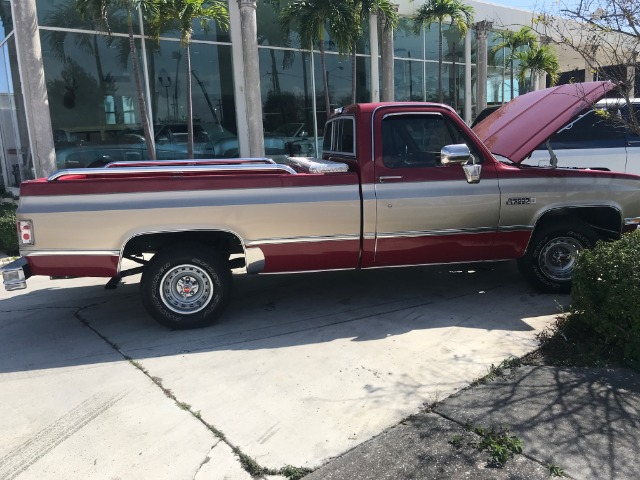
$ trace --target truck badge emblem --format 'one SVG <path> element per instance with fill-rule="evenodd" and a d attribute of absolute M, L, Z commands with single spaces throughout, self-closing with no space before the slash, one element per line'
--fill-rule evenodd
<path fill-rule="evenodd" d="M 513 198 L 508 198 L 506 202 L 506 205 L 528 205 L 535 204 L 536 202 L 536 198 L 524 197 L 511 197 Z"/>

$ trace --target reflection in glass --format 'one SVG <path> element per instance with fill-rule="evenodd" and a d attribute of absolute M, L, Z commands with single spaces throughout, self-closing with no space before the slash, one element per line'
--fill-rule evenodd
<path fill-rule="evenodd" d="M 230 43 L 230 37 L 229 30 L 225 30 L 219 27 L 215 21 L 209 21 L 206 32 L 199 20 L 193 20 L 192 27 L 193 32 L 192 37 L 192 41 L 199 41 Z M 181 36 L 177 20 L 171 23 L 161 31 L 159 36 L 163 38 L 170 38 L 179 39 Z M 153 31 L 144 18 L 144 29 L 146 34 Z"/>
<path fill-rule="evenodd" d="M 194 132 L 195 141 L 194 154 L 196 158 L 233 157 L 238 155 L 238 143 L 236 135 L 236 122 L 231 59 L 231 47 L 227 45 L 214 45 L 195 42 L 191 44 L 191 71 Z M 159 44 L 149 41 L 147 48 L 149 55 L 148 63 L 154 123 L 156 127 L 157 149 L 162 150 L 163 146 L 171 145 L 184 156 L 186 155 L 186 115 L 187 109 L 185 56 L 184 47 L 177 41 L 161 40 Z M 174 146 L 184 143 L 184 152 Z"/>
<path fill-rule="evenodd" d="M 38 19 L 39 25 L 43 26 L 52 27 L 80 29 L 84 29 L 93 31 L 104 29 L 100 26 L 89 17 L 82 19 L 77 11 L 77 4 L 76 0 L 36 0 Z M 107 11 L 110 30 L 115 33 L 128 33 L 127 18 L 126 11 L 116 6 L 116 2 L 110 2 L 110 6 Z M 135 10 L 132 19 L 134 34 L 139 34 L 138 14 Z"/>
<path fill-rule="evenodd" d="M 41 31 L 45 75 L 50 106 L 53 128 L 69 128 L 81 126 L 100 127 L 106 123 L 104 98 L 111 96 L 116 104 L 121 106 L 122 95 L 137 98 L 137 93 L 131 70 L 128 37 L 110 37 L 102 35 Z M 124 124 L 122 108 L 113 111 L 117 119 L 115 124 Z"/>
<path fill-rule="evenodd" d="M 336 54 L 326 54 L 326 69 L 331 107 L 332 112 L 335 108 L 346 106 L 352 103 L 352 57 L 341 57 Z M 356 60 L 356 102 L 365 102 L 370 100 L 370 81 L 368 73 L 369 60 L 359 56 Z M 327 116 L 324 110 L 324 92 L 322 74 L 319 67 L 320 63 L 320 55 L 316 54 L 314 59 L 316 67 L 315 76 L 319 136 Z"/>
<path fill-rule="evenodd" d="M 413 22 L 409 19 L 405 17 L 400 19 L 398 27 L 394 31 L 394 57 L 405 58 L 424 59 L 424 39 L 422 34 L 416 35 L 413 30 Z"/>
<path fill-rule="evenodd" d="M 300 48 L 299 36 L 292 32 L 288 38 L 284 34 L 279 19 L 279 13 L 281 9 L 278 3 L 271 0 L 258 0 L 257 5 L 259 14 L 257 16 L 257 34 L 258 44 L 262 46 L 288 47 L 295 48 Z"/>
<path fill-rule="evenodd" d="M 143 116 L 138 103 L 139 93 L 133 78 L 128 37 L 43 30 L 43 58 L 58 168 L 99 166 L 112 161 L 133 160 L 146 160 L 148 156 L 141 120 Z M 195 157 L 238 156 L 236 133 L 230 46 L 193 43 L 191 47 L 194 117 Z M 185 65 L 182 47 L 178 41 L 147 42 L 153 128 L 158 159 L 181 159 L 187 156 Z M 142 53 L 139 44 L 136 52 Z"/>
<path fill-rule="evenodd" d="M 30 149 L 22 91 L 18 73 L 18 60 L 15 45 L 15 37 L 11 37 L 4 43 L 0 49 L 0 163 L 2 163 L 2 184 L 17 188 L 22 180 L 33 178 L 33 160 Z"/>
<path fill-rule="evenodd" d="M 44 68 L 56 153 L 57 168 L 97 166 L 113 161 L 129 159 L 141 160 L 148 158 L 140 121 L 141 115 L 138 103 L 138 94 L 132 74 L 128 37 L 41 30 Z"/>
<path fill-rule="evenodd" d="M 0 0 L 0 42 L 6 38 L 13 30 L 13 21 L 11 8 L 11 4 L 9 0 Z"/>
<path fill-rule="evenodd" d="M 464 107 L 464 97 L 465 71 L 464 64 L 454 63 L 444 65 L 443 75 L 448 79 L 448 88 L 445 92 L 445 102 L 452 107 L 462 116 Z"/>
<path fill-rule="evenodd" d="M 265 151 L 268 156 L 273 157 L 292 155 L 314 156 L 315 148 L 313 112 L 313 87 L 310 75 L 311 67 L 309 53 L 298 51 L 267 48 L 260 48 L 259 52 L 261 81 L 261 94 L 263 105 L 263 116 Z"/>
<path fill-rule="evenodd" d="M 396 101 L 424 101 L 424 93 L 423 89 L 424 83 L 423 61 L 407 60 L 395 60 L 394 65 L 394 75 L 395 97 Z M 408 52 L 409 56 L 412 53 Z"/>

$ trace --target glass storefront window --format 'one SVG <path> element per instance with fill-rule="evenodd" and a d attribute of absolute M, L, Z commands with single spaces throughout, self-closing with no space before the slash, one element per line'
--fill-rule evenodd
<path fill-rule="evenodd" d="M 293 32 L 287 38 L 284 34 L 280 23 L 279 16 L 280 9 L 270 0 L 258 0 L 257 5 L 257 36 L 259 45 L 281 47 L 300 48 L 300 43 L 298 35 Z"/>
<path fill-rule="evenodd" d="M 94 166 L 117 160 L 140 160 L 148 158 L 142 134 L 141 114 L 138 102 L 138 92 L 132 69 L 128 37 L 43 30 L 41 34 L 44 69 L 56 152 L 57 168 L 64 168 Z M 137 51 L 140 56 L 140 43 L 137 41 Z"/>
<path fill-rule="evenodd" d="M 207 25 L 207 29 L 203 28 L 200 20 L 194 20 L 192 26 L 193 31 L 192 40 L 198 40 L 210 42 L 230 43 L 230 35 L 228 30 L 221 29 L 218 25 L 216 21 L 209 21 Z M 177 22 L 173 22 L 160 32 L 159 37 L 180 39 L 180 33 Z M 145 21 L 145 34 L 149 35 L 151 31 L 149 26 Z"/>
<path fill-rule="evenodd" d="M 424 62 L 420 61 L 399 60 L 395 60 L 394 65 L 394 76 L 395 100 L 400 101 L 424 101 L 424 93 L 423 89 L 424 85 L 424 71 L 423 66 Z"/>
<path fill-rule="evenodd" d="M 97 166 L 111 161 L 130 160 L 144 160 L 148 158 L 142 123 L 142 114 L 138 100 L 141 93 L 146 97 L 143 72 L 144 63 L 137 59 L 144 91 L 139 92 L 134 78 L 127 36 L 111 36 L 48 30 L 42 30 L 44 64 L 58 168 Z M 194 130 L 194 157 L 201 158 L 238 155 L 230 46 L 212 45 L 195 42 L 191 44 L 191 71 Z M 186 158 L 187 151 L 185 50 L 178 41 L 147 41 L 149 81 L 155 147 L 158 160 Z M 140 42 L 136 41 L 138 58 L 142 55 Z"/>
<path fill-rule="evenodd" d="M 18 71 L 18 62 L 15 44 L 15 37 L 11 36 L 0 48 L 0 160 L 3 184 L 15 188 L 19 187 L 22 180 L 33 178 L 33 163 L 27 131 L 25 111 L 23 101 L 23 94 L 19 80 Z"/>
<path fill-rule="evenodd" d="M 38 22 L 40 26 L 63 28 L 84 29 L 93 31 L 102 29 L 97 21 L 88 17 L 84 19 L 78 13 L 76 0 L 36 0 L 37 11 L 38 15 Z M 117 33 L 128 33 L 127 18 L 126 11 L 112 6 L 108 11 L 109 26 L 112 32 Z M 134 34 L 140 34 L 137 10 L 133 12 L 132 19 Z"/>
<path fill-rule="evenodd" d="M 231 46 L 197 43 L 190 44 L 193 118 L 195 143 L 194 148 L 194 157 L 199 158 L 231 157 L 238 156 L 238 146 L 232 72 Z M 160 156 L 164 150 L 167 157 L 186 157 L 186 126 L 187 100 L 186 91 L 185 48 L 177 41 L 162 40 L 159 44 L 148 40 L 147 49 L 149 57 L 148 63 L 153 116 L 156 133 L 156 147 Z"/>
<path fill-rule="evenodd" d="M 293 29 L 288 38 L 283 33 L 279 17 L 281 9 L 272 0 L 258 0 L 257 30 L 258 44 L 264 46 L 287 47 L 297 49 L 301 49 L 306 47 L 301 44 L 299 35 Z M 363 33 L 361 38 L 357 41 L 356 50 L 357 54 L 369 54 L 369 25 L 367 20 L 361 25 Z M 325 28 L 324 35 L 325 50 L 331 52 L 337 52 L 335 44 L 331 39 L 331 35 Z M 318 50 L 320 45 L 314 45 L 313 49 Z"/>
<path fill-rule="evenodd" d="M 443 56 L 445 61 L 460 63 L 464 63 L 464 50 L 465 38 L 455 26 L 444 24 L 443 27 Z"/>
<path fill-rule="evenodd" d="M 463 64 L 455 63 L 457 64 L 447 64 L 443 65 L 443 75 L 447 78 L 448 84 L 448 88 L 444 92 L 444 96 L 445 102 L 456 110 L 461 116 L 463 116 L 465 87 L 464 83 L 465 69 Z"/>
<path fill-rule="evenodd" d="M 0 0 L 0 42 L 4 40 L 13 30 L 13 21 L 11 7 L 11 2 L 8 0 Z"/>
<path fill-rule="evenodd" d="M 332 111 L 336 108 L 351 104 L 352 92 L 352 61 L 351 57 L 341 57 L 336 54 L 326 54 L 326 68 L 330 101 Z M 319 130 L 318 134 L 322 136 L 321 132 L 324 126 L 327 116 L 325 109 L 324 88 L 321 69 L 320 54 L 314 54 L 315 72 L 314 72 L 316 88 L 318 128 Z"/>
<path fill-rule="evenodd" d="M 421 34 L 416 35 L 413 30 L 413 23 L 409 18 L 401 17 L 398 27 L 394 31 L 394 57 L 399 58 L 405 58 L 424 59 L 424 40 Z"/>
<path fill-rule="evenodd" d="M 263 105 L 263 118 L 265 150 L 266 155 L 277 160 L 280 156 L 289 155 L 315 156 L 315 142 L 312 99 L 313 87 L 310 74 L 311 70 L 311 61 L 309 52 L 266 48 L 259 48 L 261 83 L 261 94 Z"/>
<path fill-rule="evenodd" d="M 424 63 L 425 69 L 425 101 L 436 102 L 438 101 L 438 61 L 429 61 Z M 442 85 L 443 91 L 446 91 L 446 83 L 443 77 Z"/>

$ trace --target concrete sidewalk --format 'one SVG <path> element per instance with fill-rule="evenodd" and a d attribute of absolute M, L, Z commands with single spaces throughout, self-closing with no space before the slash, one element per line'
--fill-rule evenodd
<path fill-rule="evenodd" d="M 626 369 L 563 368 L 538 366 L 519 367 L 507 377 L 466 389 L 387 430 L 375 438 L 362 444 L 307 476 L 306 480 L 459 479 L 541 479 L 551 477 L 551 466 L 559 467 L 568 478 L 581 479 L 616 480 L 637 479 L 640 466 L 637 450 L 640 443 L 640 375 Z M 487 452 L 473 447 L 481 440 L 478 435 L 469 430 L 469 426 L 498 430 L 505 427 L 523 442 L 522 455 L 516 455 L 501 468 L 497 467 Z"/>
<path fill-rule="evenodd" d="M 557 465 L 575 478 L 637 478 L 638 460 L 630 454 L 638 443 L 638 376 L 625 371 L 597 371 L 520 367 L 511 378 L 472 388 L 464 388 L 508 356 L 523 356 L 537 347 L 536 334 L 554 320 L 558 305 L 569 299 L 531 292 L 511 262 L 505 264 L 326 273 L 284 276 L 237 276 L 233 303 L 224 318 L 212 328 L 190 331 L 168 331 L 151 320 L 140 304 L 137 278 L 127 278 L 117 290 L 103 290 L 104 279 L 73 279 L 52 281 L 39 277 L 30 278 L 28 290 L 0 293 L 0 432 L 0 479 L 83 480 L 87 478 L 247 480 L 263 466 L 275 471 L 288 465 L 317 470 L 308 479 L 549 478 L 548 464 Z M 463 428 L 466 421 L 483 428 L 507 426 L 524 441 L 524 449 L 502 469 L 486 468 L 489 456 L 468 446 L 479 438 Z M 448 443 L 459 436 L 459 448 Z"/>

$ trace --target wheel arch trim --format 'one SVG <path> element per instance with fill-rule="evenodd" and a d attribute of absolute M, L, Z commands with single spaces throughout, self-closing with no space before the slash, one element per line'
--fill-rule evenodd
<path fill-rule="evenodd" d="M 534 219 L 533 224 L 532 232 L 524 252 L 528 251 L 530 245 L 537 232 L 541 228 L 541 225 L 551 217 L 567 217 L 582 221 L 588 224 L 593 228 L 594 226 L 587 221 L 582 217 L 578 215 L 571 215 L 571 212 L 582 211 L 588 211 L 592 212 L 596 209 L 606 209 L 616 213 L 619 220 L 616 232 L 618 233 L 622 232 L 624 219 L 621 208 L 617 205 L 609 204 L 589 204 L 585 205 L 562 205 L 554 206 L 538 212 Z"/>
<path fill-rule="evenodd" d="M 123 243 L 119 251 L 118 268 L 118 272 L 120 272 L 125 250 L 132 240 L 147 235 L 157 235 L 194 232 L 209 233 L 220 233 L 232 236 L 236 238 L 243 251 L 243 257 L 245 258 L 247 273 L 260 273 L 264 268 L 264 255 L 262 251 L 259 247 L 247 247 L 246 243 L 240 234 L 233 230 L 220 228 L 208 229 L 186 228 L 181 229 L 168 229 L 141 231 L 129 236 Z"/>

